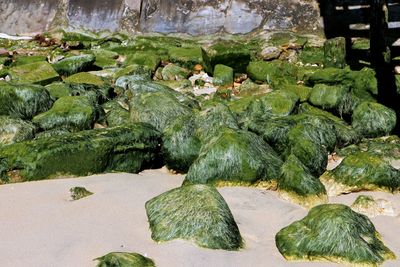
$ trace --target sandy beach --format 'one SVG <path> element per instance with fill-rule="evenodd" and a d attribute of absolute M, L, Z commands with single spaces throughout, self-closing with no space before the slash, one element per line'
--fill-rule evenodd
<path fill-rule="evenodd" d="M 137 252 L 152 258 L 158 266 L 222 266 L 252 267 L 257 266 L 339 266 L 331 263 L 287 263 L 275 246 L 274 236 L 283 227 L 305 216 L 308 212 L 301 207 L 279 199 L 277 193 L 255 188 L 231 187 L 218 189 L 230 207 L 246 243 L 246 248 L 238 252 L 216 251 L 199 248 L 189 242 L 180 240 L 159 244 L 152 241 L 145 212 L 144 203 L 153 197 L 170 189 L 180 186 L 184 176 L 170 174 L 165 169 L 148 171 L 138 174 L 107 174 L 81 178 L 61 179 L 0 186 L 0 234 L 2 241 L 0 245 L 0 261 L 2 267 L 15 266 L 95 266 L 93 259 L 113 251 Z M 387 246 L 399 257 L 400 253 L 400 217 L 379 216 L 372 219 Z M 70 201 L 69 189 L 75 186 L 83 186 L 95 194 L 77 201 Z M 367 192 L 371 196 L 391 200 L 396 210 L 400 211 L 400 195 Z M 331 198 L 331 203 L 342 203 L 350 205 L 360 193 Z M 400 266 L 400 260 L 386 262 L 383 266 Z"/>

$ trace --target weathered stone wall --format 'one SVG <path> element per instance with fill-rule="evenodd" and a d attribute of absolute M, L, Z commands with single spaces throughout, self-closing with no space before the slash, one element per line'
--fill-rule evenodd
<path fill-rule="evenodd" d="M 249 33 L 257 29 L 278 30 L 289 30 L 313 32 L 321 29 L 320 15 L 317 0 L 187 0 L 40 0 L 0 0 L 0 32 L 12 34 L 40 32 L 55 27 L 66 27 L 70 29 L 83 28 L 94 30 L 124 30 L 130 32 L 147 32 L 174 33 L 178 32 L 196 35 L 212 34 L 222 32 L 237 34 Z"/>

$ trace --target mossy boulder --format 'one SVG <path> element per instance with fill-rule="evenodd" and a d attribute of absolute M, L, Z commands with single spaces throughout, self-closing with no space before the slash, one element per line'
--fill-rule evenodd
<path fill-rule="evenodd" d="M 189 77 L 190 73 L 190 71 L 186 69 L 173 64 L 169 64 L 163 68 L 162 71 L 162 76 L 163 80 L 181 80 L 186 79 Z"/>
<path fill-rule="evenodd" d="M 67 76 L 80 72 L 84 71 L 91 67 L 94 63 L 96 59 L 94 55 L 88 54 L 89 55 L 84 55 L 74 56 L 68 57 L 57 62 L 52 65 L 53 67 L 60 75 Z"/>
<path fill-rule="evenodd" d="M 65 83 L 74 84 L 85 84 L 94 85 L 100 87 L 105 85 L 105 81 L 100 77 L 86 72 L 79 72 L 81 73 L 74 74 L 70 76 L 65 79 L 64 80 Z"/>
<path fill-rule="evenodd" d="M 106 120 L 107 124 L 109 127 L 113 127 L 125 124 L 129 122 L 130 120 L 130 114 L 128 104 L 121 100 L 116 99 L 108 102 L 102 105 L 106 115 Z"/>
<path fill-rule="evenodd" d="M 178 117 L 164 129 L 162 138 L 163 142 L 162 150 L 163 152 L 165 162 L 168 168 L 172 169 L 179 172 L 187 172 L 189 168 L 198 156 L 200 151 L 201 145 L 200 139 L 196 136 L 196 125 L 194 116 L 191 114 Z"/>
<path fill-rule="evenodd" d="M 111 51 L 103 49 L 96 49 L 92 51 L 95 56 L 96 60 L 95 58 L 94 66 L 104 69 L 109 68 L 114 68 L 118 66 L 117 60 L 119 56 L 118 53 Z"/>
<path fill-rule="evenodd" d="M 71 199 L 75 201 L 89 196 L 94 194 L 86 189 L 87 188 L 81 187 L 74 187 L 70 189 L 71 197 Z"/>
<path fill-rule="evenodd" d="M 124 68 L 118 70 L 114 73 L 113 78 L 116 80 L 121 77 L 124 76 L 136 75 L 144 77 L 144 80 L 151 80 L 152 74 L 152 69 L 146 66 L 135 64 L 131 64 L 133 65 L 129 65 Z"/>
<path fill-rule="evenodd" d="M 57 100 L 49 111 L 40 114 L 34 117 L 32 121 L 39 126 L 42 130 L 49 130 L 54 128 L 63 127 L 68 128 L 74 131 L 78 131 L 87 129 L 91 129 L 96 119 L 96 112 L 95 105 L 87 97 L 83 96 L 69 96 L 65 97 L 62 97 Z"/>
<path fill-rule="evenodd" d="M 307 167 L 294 155 L 290 155 L 286 160 L 282 166 L 281 171 L 281 176 L 278 181 L 278 188 L 285 197 L 287 197 L 297 203 L 308 207 L 313 206 L 327 202 L 326 190 L 324 186 L 317 177 L 313 176 L 309 171 Z"/>
<path fill-rule="evenodd" d="M 259 95 L 263 95 L 272 91 L 269 85 L 265 84 L 260 85 L 254 82 L 250 79 L 246 79 L 237 89 L 237 92 L 235 92 L 235 95 L 239 97 L 247 97 Z"/>
<path fill-rule="evenodd" d="M 309 100 L 313 88 L 305 86 L 299 85 L 291 85 L 287 84 L 289 85 L 284 85 L 279 89 L 289 91 L 294 93 L 299 97 L 299 101 L 301 102 L 305 102 Z"/>
<path fill-rule="evenodd" d="M 352 118 L 352 126 L 358 133 L 364 137 L 377 137 L 387 135 L 395 128 L 397 119 L 396 118 L 396 112 L 393 110 L 382 105 L 378 103 L 368 102 L 364 102 L 359 104 L 354 111 Z"/>
<path fill-rule="evenodd" d="M 243 245 L 243 241 L 236 223 L 227 204 L 223 198 L 214 187 L 203 185 L 190 185 L 174 189 L 160 195 L 148 201 L 145 206 L 152 233 L 152 239 L 158 242 L 170 241 L 174 239 L 182 239 L 194 242 L 201 247 L 212 249 L 235 250 L 239 250 Z"/>
<path fill-rule="evenodd" d="M 352 209 L 357 212 L 367 216 L 371 218 L 374 217 L 381 215 L 392 216 L 397 216 L 397 215 L 392 205 L 388 200 L 384 199 L 376 199 L 369 195 L 359 195 L 356 200 L 355 200 L 351 206 Z"/>
<path fill-rule="evenodd" d="M 269 61 L 271 62 L 261 61 L 251 61 L 247 68 L 247 73 L 250 78 L 255 81 L 260 82 L 266 82 L 272 85 L 277 88 L 272 89 L 280 89 L 279 86 L 286 84 L 296 84 L 298 79 L 298 71 L 296 66 L 287 62 L 279 60 Z"/>
<path fill-rule="evenodd" d="M 0 116 L 0 145 L 13 143 L 32 139 L 35 137 L 36 127 L 31 123 L 27 121 L 22 120 L 18 118 L 14 118 L 7 116 Z"/>
<path fill-rule="evenodd" d="M 330 39 L 324 42 L 324 67 L 343 68 L 345 67 L 346 63 L 346 39 L 343 37 L 339 37 L 331 39 Z"/>
<path fill-rule="evenodd" d="M 400 170 L 394 168 L 388 160 L 372 154 L 368 152 L 356 152 L 344 158 L 342 162 L 335 169 L 326 172 L 321 176 L 321 180 L 325 185 L 329 194 L 332 195 L 339 195 L 343 193 L 356 192 L 364 190 L 379 190 L 393 192 L 400 190 Z"/>
<path fill-rule="evenodd" d="M 300 98 L 294 93 L 287 91 L 281 90 L 277 90 L 279 91 L 274 91 L 263 96 L 255 98 L 249 105 L 244 115 L 247 120 L 258 120 L 289 116 L 294 110 Z"/>
<path fill-rule="evenodd" d="M 213 76 L 213 84 L 217 86 L 226 87 L 232 87 L 233 85 L 233 78 L 234 72 L 232 68 L 221 64 L 216 64 L 218 65 L 215 65 Z"/>
<path fill-rule="evenodd" d="M 7 115 L 18 118 L 26 119 L 30 119 L 37 114 L 43 112 L 47 111 L 52 106 L 53 102 L 48 91 L 43 87 L 39 85 L 16 84 L 4 83 L 0 83 L 0 115 Z"/>
<path fill-rule="evenodd" d="M 152 125 L 158 130 L 162 132 L 174 119 L 180 116 L 192 113 L 191 110 L 188 106 L 183 105 L 174 95 L 168 93 L 154 92 L 152 93 L 143 93 L 136 96 L 130 101 L 130 115 L 132 122 L 144 122 L 148 123 Z"/>
<path fill-rule="evenodd" d="M 331 109 L 338 108 L 344 100 L 349 89 L 343 86 L 331 86 L 323 84 L 318 84 L 313 87 L 310 96 L 309 101 L 314 105 L 320 107 L 324 109 Z"/>
<path fill-rule="evenodd" d="M 46 85 L 60 79 L 59 75 L 53 68 L 50 64 L 44 61 L 26 64 L 9 69 L 8 74 L 10 75 L 13 82 L 22 83 L 37 84 L 42 85 Z"/>
<path fill-rule="evenodd" d="M 265 182 L 272 185 L 279 177 L 282 161 L 273 149 L 258 136 L 250 132 L 226 128 L 220 130 L 218 135 L 210 139 L 207 143 L 202 146 L 199 156 L 190 168 L 186 177 L 185 183 L 200 184 L 222 184 L 226 183 L 251 185 L 260 182 Z"/>
<path fill-rule="evenodd" d="M 203 63 L 202 52 L 200 45 L 199 47 L 173 47 L 168 49 L 169 59 L 172 63 L 179 65 L 190 70 L 191 70 L 198 64 L 202 65 Z"/>
<path fill-rule="evenodd" d="M 56 100 L 62 97 L 67 96 L 71 96 L 72 94 L 72 89 L 69 85 L 62 82 L 55 82 L 45 86 L 46 90 L 50 93 L 51 98 L 54 100 Z"/>
<path fill-rule="evenodd" d="M 202 51 L 203 59 L 205 65 L 205 69 L 209 74 L 213 74 L 215 65 L 220 64 L 233 68 L 235 73 L 245 73 L 248 64 L 249 64 L 251 57 L 250 51 L 242 44 L 234 42 L 228 41 L 221 41 L 207 47 L 202 47 Z"/>
<path fill-rule="evenodd" d="M 97 267 L 155 267 L 155 264 L 153 260 L 142 255 L 137 253 L 117 252 L 113 252 L 105 255 L 101 257 L 94 259 L 98 261 Z"/>
<path fill-rule="evenodd" d="M 114 171 L 136 173 L 145 168 L 151 167 L 158 159 L 158 155 L 160 140 L 160 135 L 151 125 L 137 123 L 112 128 L 84 131 L 28 141 L 21 142 L 0 147 L 0 176 L 3 182 L 17 182 L 47 179 L 66 175 L 79 176 L 86 176 L 92 174 Z"/>
<path fill-rule="evenodd" d="M 148 52 L 140 52 L 132 54 L 131 54 L 127 56 L 126 60 L 124 61 L 124 65 L 127 66 L 135 64 L 144 66 L 155 72 L 157 68 L 160 64 L 161 60 L 160 56 L 154 53 Z"/>
<path fill-rule="evenodd" d="M 306 80 L 306 84 L 310 86 L 314 86 L 316 84 L 323 84 L 332 85 L 339 84 L 346 80 L 348 75 L 350 71 L 346 69 L 328 68 L 324 68 L 326 69 L 320 69 L 307 76 L 305 80 Z"/>
<path fill-rule="evenodd" d="M 326 204 L 312 208 L 306 217 L 299 221 L 295 222 L 279 231 L 275 238 L 277 247 L 280 252 L 286 259 L 295 261 L 304 260 L 318 261 L 321 260 L 328 260 L 333 262 L 367 266 L 376 266 L 389 259 L 395 259 L 393 252 L 383 244 L 378 233 L 370 220 L 365 216 L 352 211 L 349 207 L 339 204 Z"/>

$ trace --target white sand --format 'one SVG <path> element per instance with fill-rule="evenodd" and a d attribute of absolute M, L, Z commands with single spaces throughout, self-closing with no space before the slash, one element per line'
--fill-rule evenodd
<path fill-rule="evenodd" d="M 184 176 L 168 174 L 165 170 L 152 170 L 139 175 L 125 174 L 109 174 L 80 178 L 44 181 L 0 186 L 0 266 L 28 266 L 32 267 L 61 266 L 81 267 L 96 265 L 93 259 L 109 252 L 120 251 L 138 252 L 155 260 L 157 266 L 199 266 L 214 267 L 301 266 L 308 267 L 339 266 L 331 263 L 287 263 L 275 247 L 274 236 L 280 229 L 305 216 L 307 211 L 296 205 L 280 200 L 275 192 L 252 188 L 223 188 L 219 190 L 229 205 L 246 242 L 246 248 L 238 252 L 215 251 L 199 248 L 192 244 L 181 240 L 160 244 L 153 242 L 150 236 L 144 205 L 146 201 L 159 194 L 181 185 Z M 400 257 L 400 217 L 379 216 L 372 219 L 377 229 L 381 233 L 386 245 Z M 91 196 L 74 202 L 69 201 L 69 189 L 75 186 L 84 186 L 95 194 Z M 366 193 L 378 198 L 386 198 L 393 202 L 396 209 L 400 211 L 400 196 L 382 193 Z M 351 204 L 359 193 L 332 198 L 332 202 Z M 383 266 L 400 266 L 400 261 L 389 261 Z"/>

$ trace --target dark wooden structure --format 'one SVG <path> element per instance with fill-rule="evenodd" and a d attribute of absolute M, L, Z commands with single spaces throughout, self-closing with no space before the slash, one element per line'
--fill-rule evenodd
<path fill-rule="evenodd" d="M 399 62 L 395 58 L 400 56 L 400 0 L 320 0 L 321 15 L 323 15 L 326 38 L 332 38 L 342 36 L 346 38 L 347 57 L 349 62 L 359 59 L 363 59 L 370 62 L 375 69 L 378 82 L 379 94 L 379 101 L 384 104 L 396 110 L 400 122 L 400 101 L 396 86 L 394 68 Z M 370 38 L 370 47 L 369 51 L 352 49 L 352 37 Z"/>

